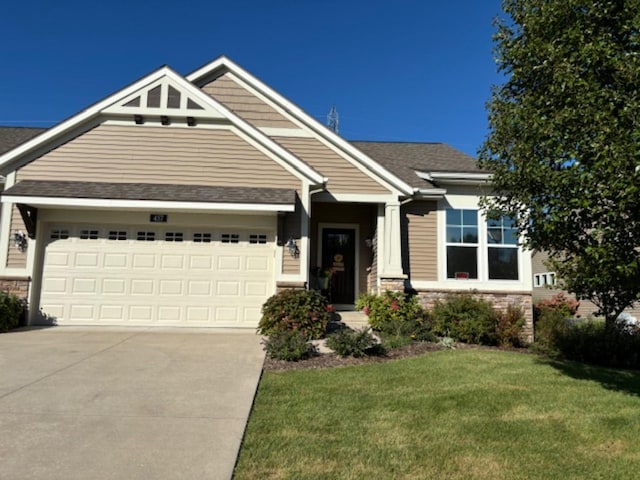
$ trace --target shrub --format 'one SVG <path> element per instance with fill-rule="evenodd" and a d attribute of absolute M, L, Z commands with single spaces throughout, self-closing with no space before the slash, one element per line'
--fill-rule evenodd
<path fill-rule="evenodd" d="M 363 356 L 381 353 L 381 348 L 377 341 L 371 333 L 369 328 L 365 328 L 355 331 L 347 329 L 341 330 L 327 338 L 326 345 L 334 351 L 337 355 L 344 356 L 349 356 L 358 358 Z"/>
<path fill-rule="evenodd" d="M 636 326 L 631 326 L 623 322 L 617 322 L 607 328 L 604 320 L 596 319 L 576 321 L 568 325 L 556 336 L 554 346 L 564 358 L 581 362 L 610 367 L 629 368 L 640 369 L 640 328 Z"/>
<path fill-rule="evenodd" d="M 270 358 L 288 361 L 297 361 L 305 359 L 317 353 L 316 347 L 307 341 L 304 335 L 299 331 L 290 330 L 288 331 L 283 330 L 275 332 L 263 342 L 265 351 Z"/>
<path fill-rule="evenodd" d="M 285 290 L 269 298 L 262 307 L 262 316 L 258 328 L 258 333 L 265 335 L 271 335 L 280 331 L 299 331 L 306 340 L 319 339 L 324 335 L 330 316 L 326 299 L 318 293 L 312 290 Z"/>
<path fill-rule="evenodd" d="M 419 304 L 417 297 L 400 292 L 387 291 L 381 295 L 366 294 L 360 297 L 356 303 L 356 307 L 364 312 L 368 317 L 369 324 L 376 330 L 392 336 L 405 336 L 417 340 L 429 340 L 433 337 L 430 332 L 430 325 L 428 317 Z"/>
<path fill-rule="evenodd" d="M 507 310 L 498 315 L 496 327 L 496 336 L 498 344 L 503 347 L 516 347 L 522 345 L 521 335 L 525 320 L 522 308 L 514 305 L 508 305 Z"/>
<path fill-rule="evenodd" d="M 550 354 L 557 354 L 557 338 L 566 332 L 567 324 L 567 319 L 574 316 L 580 304 L 576 301 L 567 297 L 562 291 L 552 297 L 550 300 L 543 300 L 534 305 L 535 345 L 537 349 Z"/>
<path fill-rule="evenodd" d="M 0 332 L 5 332 L 18 326 L 24 312 L 24 305 L 23 301 L 14 295 L 4 291 L 0 291 Z"/>
<path fill-rule="evenodd" d="M 474 343 L 486 345 L 496 345 L 498 340 L 496 332 L 496 326 L 500 317 L 500 313 L 495 311 L 492 303 L 483 299 L 478 299 L 469 294 L 449 294 L 443 301 L 437 300 L 432 311 L 432 332 L 443 337 L 447 336 L 464 343 Z"/>

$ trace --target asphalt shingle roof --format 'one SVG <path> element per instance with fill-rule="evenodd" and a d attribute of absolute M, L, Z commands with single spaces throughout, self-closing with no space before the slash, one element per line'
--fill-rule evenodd
<path fill-rule="evenodd" d="M 440 143 L 392 142 L 360 141 L 351 141 L 350 143 L 408 184 L 413 187 L 422 188 L 432 186 L 429 182 L 418 177 L 414 171 L 429 172 L 476 173 L 486 172 L 477 167 L 476 160 L 472 157 L 448 145 Z"/>
<path fill-rule="evenodd" d="M 44 128 L 14 127 L 8 127 L 0 126 L 0 155 L 21 144 L 43 132 L 48 129 Z"/>
<path fill-rule="evenodd" d="M 66 198 L 166 201 L 210 203 L 234 203 L 295 205 L 296 193 L 294 189 L 270 188 L 254 188 L 215 186 L 159 184 L 131 183 L 118 183 L 24 180 L 2 192 L 3 196 L 43 197 Z"/>

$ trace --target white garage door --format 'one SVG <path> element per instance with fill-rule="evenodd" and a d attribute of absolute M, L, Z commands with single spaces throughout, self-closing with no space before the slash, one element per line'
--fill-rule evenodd
<path fill-rule="evenodd" d="M 40 305 L 43 314 L 54 318 L 59 325 L 70 324 L 256 327 L 260 317 L 261 304 L 274 292 L 274 232 L 261 230 L 190 228 L 159 228 L 120 226 L 55 225 L 47 228 L 47 243 L 45 250 Z"/>

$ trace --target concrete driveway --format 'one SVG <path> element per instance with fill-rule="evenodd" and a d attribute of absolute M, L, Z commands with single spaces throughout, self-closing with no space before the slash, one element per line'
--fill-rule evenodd
<path fill-rule="evenodd" d="M 259 337 L 252 332 L 232 333 L 204 329 L 172 330 L 55 327 L 47 329 L 22 331 L 0 334 L 0 479 L 227 479 L 231 477 L 259 379 L 264 358 Z"/>

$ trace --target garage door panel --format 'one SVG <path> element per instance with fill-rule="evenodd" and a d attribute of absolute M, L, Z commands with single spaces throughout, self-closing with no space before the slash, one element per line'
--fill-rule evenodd
<path fill-rule="evenodd" d="M 73 279 L 71 294 L 97 294 L 97 287 L 98 281 L 94 278 L 81 278 L 77 277 Z"/>
<path fill-rule="evenodd" d="M 241 257 L 237 256 L 222 255 L 218 257 L 218 270 L 221 271 L 235 272 L 240 271 L 241 267 Z"/>
<path fill-rule="evenodd" d="M 46 259 L 46 263 L 51 266 L 68 266 L 70 265 L 69 261 L 70 255 L 64 252 L 48 252 Z"/>
<path fill-rule="evenodd" d="M 40 305 L 44 313 L 56 318 L 59 324 L 148 325 L 180 326 L 185 325 L 249 327 L 254 329 L 259 320 L 261 306 L 275 289 L 274 280 L 275 246 L 272 233 L 268 235 L 269 243 L 253 244 L 249 242 L 250 234 L 240 232 L 237 243 L 223 243 L 215 232 L 206 238 L 197 236 L 184 228 L 182 242 L 169 241 L 160 227 L 151 235 L 152 228 L 145 226 L 139 229 L 115 225 L 91 228 L 100 232 L 91 239 L 78 238 L 82 226 L 65 227 L 59 231 L 69 232 L 69 238 L 52 240 L 45 248 Z M 129 232 L 126 240 L 118 241 L 105 238 L 111 232 Z M 130 232 L 147 231 L 144 241 Z"/>
<path fill-rule="evenodd" d="M 126 254 L 120 254 L 104 252 L 104 268 L 123 268 L 127 267 L 127 260 L 128 258 Z"/>
<path fill-rule="evenodd" d="M 182 320 L 181 312 L 181 308 L 177 306 L 167 305 L 162 305 L 158 307 L 158 321 L 168 323 L 180 323 Z"/>
<path fill-rule="evenodd" d="M 188 280 L 188 295 L 193 296 L 210 296 L 212 291 L 212 282 L 208 280 L 203 280 L 199 281 L 193 280 Z"/>
<path fill-rule="evenodd" d="M 84 252 L 80 253 L 76 253 L 75 256 L 74 266 L 77 268 L 94 268 L 98 267 L 99 263 L 99 254 L 96 252 Z"/>
<path fill-rule="evenodd" d="M 131 322 L 153 322 L 154 309 L 152 305 L 134 305 L 129 307 L 129 316 L 128 320 Z"/>
<path fill-rule="evenodd" d="M 183 280 L 160 280 L 160 286 L 159 290 L 161 295 L 182 295 L 184 282 Z"/>
<path fill-rule="evenodd" d="M 154 292 L 154 280 L 148 279 L 132 279 L 131 284 L 130 293 L 133 295 L 152 295 Z"/>
<path fill-rule="evenodd" d="M 163 270 L 167 270 L 182 269 L 184 265 L 184 257 L 181 255 L 162 255 L 161 264 Z"/>
<path fill-rule="evenodd" d="M 152 269 L 156 267 L 156 254 L 133 254 L 133 269 Z"/>
<path fill-rule="evenodd" d="M 125 280 L 118 278 L 104 278 L 102 285 L 102 294 L 107 295 L 124 295 L 126 291 L 126 284 Z"/>
<path fill-rule="evenodd" d="M 240 286 L 238 281 L 218 281 L 216 287 L 216 296 L 228 296 L 237 297 L 240 292 Z"/>
<path fill-rule="evenodd" d="M 268 271 L 269 259 L 264 256 L 248 256 L 246 259 L 246 270 L 253 272 L 264 272 Z"/>

